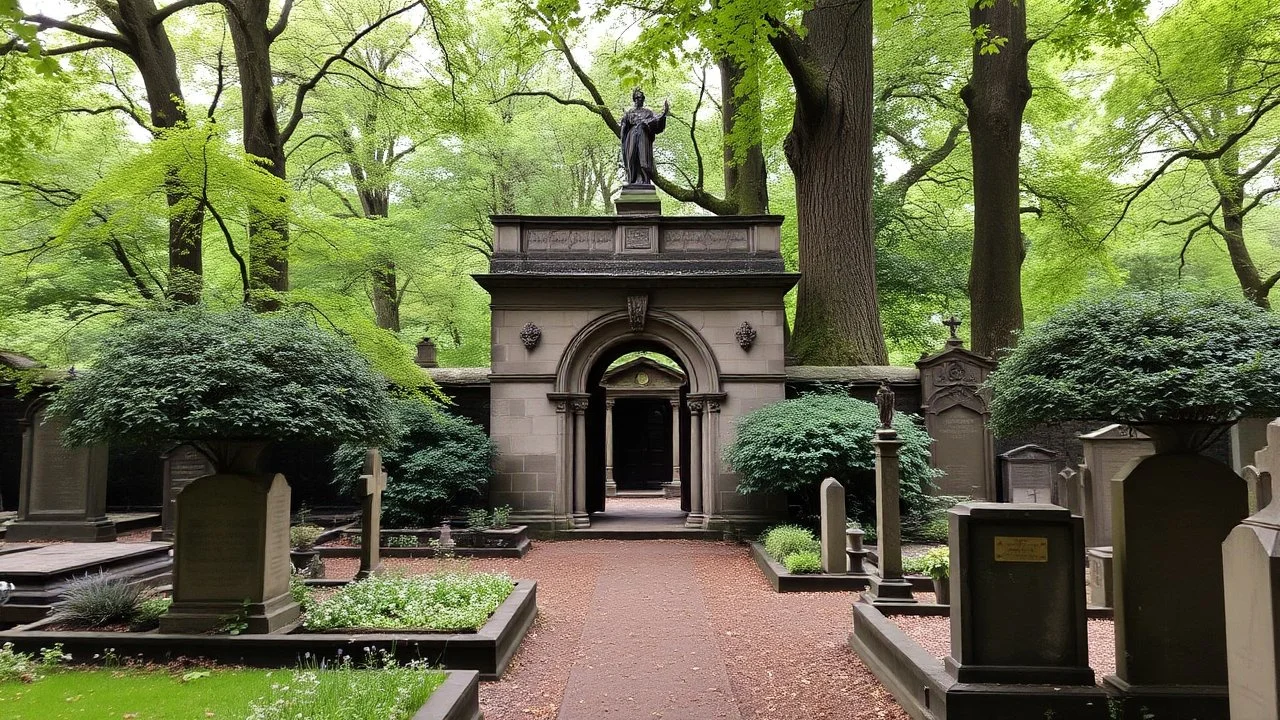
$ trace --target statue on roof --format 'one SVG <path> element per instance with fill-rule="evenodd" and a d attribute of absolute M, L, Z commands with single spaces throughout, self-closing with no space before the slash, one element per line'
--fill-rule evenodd
<path fill-rule="evenodd" d="M 644 106 L 645 94 L 638 86 L 633 92 L 632 97 L 635 104 L 624 113 L 621 123 L 620 132 L 622 159 L 626 177 L 626 183 L 630 185 L 652 185 L 655 169 L 653 146 L 655 136 L 664 131 L 669 108 L 669 102 L 664 101 L 662 113 L 657 114 Z"/>

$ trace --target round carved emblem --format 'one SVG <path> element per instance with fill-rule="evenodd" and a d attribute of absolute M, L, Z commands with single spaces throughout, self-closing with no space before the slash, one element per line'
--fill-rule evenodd
<path fill-rule="evenodd" d="M 638 384 L 643 386 L 648 384 L 650 380 L 649 376 L 645 372 L 641 371 L 642 372 L 638 372 L 635 378 L 637 383 Z"/>

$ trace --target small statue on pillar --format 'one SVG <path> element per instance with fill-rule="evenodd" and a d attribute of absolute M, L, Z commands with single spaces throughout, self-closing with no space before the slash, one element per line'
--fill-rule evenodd
<path fill-rule="evenodd" d="M 654 137 L 664 131 L 669 108 L 669 102 L 664 101 L 663 111 L 658 115 L 644 106 L 645 93 L 638 87 L 633 91 L 632 98 L 635 105 L 624 113 L 621 123 L 620 132 L 622 155 L 627 184 L 652 186 L 655 169 L 653 147 Z"/>
<path fill-rule="evenodd" d="M 878 390 L 875 396 L 875 402 L 879 411 L 879 429 L 886 430 L 892 429 L 892 425 L 895 411 L 895 398 L 893 392 L 886 381 L 882 381 Z"/>

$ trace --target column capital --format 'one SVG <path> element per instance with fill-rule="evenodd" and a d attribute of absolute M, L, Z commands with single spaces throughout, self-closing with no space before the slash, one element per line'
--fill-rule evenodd
<path fill-rule="evenodd" d="M 691 414 L 701 414 L 704 409 L 704 401 L 698 400 L 691 400 L 686 403 Z"/>
<path fill-rule="evenodd" d="M 615 398 L 606 398 L 605 403 L 606 408 L 612 409 L 615 406 L 616 400 Z"/>
<path fill-rule="evenodd" d="M 589 399 L 576 399 L 571 401 L 571 407 L 575 415 L 581 415 L 585 413 L 589 406 Z"/>

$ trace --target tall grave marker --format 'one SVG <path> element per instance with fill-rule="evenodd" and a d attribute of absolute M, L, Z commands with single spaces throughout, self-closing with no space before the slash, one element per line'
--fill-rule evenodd
<path fill-rule="evenodd" d="M 381 540 L 380 520 L 381 510 L 381 496 L 386 487 L 386 475 L 383 468 L 380 450 L 371 447 L 366 453 L 360 484 L 362 509 L 360 566 L 355 579 L 363 579 L 378 571 L 381 566 L 380 550 Z"/>
<path fill-rule="evenodd" d="M 847 523 L 846 514 L 845 488 L 833 478 L 826 478 L 820 486 L 821 548 L 822 572 L 843 574 L 849 571 L 849 559 L 845 552 Z"/>
<path fill-rule="evenodd" d="M 1085 523 L 1085 541 L 1087 547 L 1112 546 L 1112 493 L 1111 484 L 1131 461 L 1154 452 L 1153 444 L 1144 434 L 1126 425 L 1113 424 L 1080 436 L 1083 446 L 1084 460 L 1081 470 L 1083 515 Z"/>
<path fill-rule="evenodd" d="M 177 497 L 184 487 L 196 478 L 214 473 L 213 463 L 195 448 L 187 443 L 175 447 L 161 456 L 163 463 L 163 491 L 162 524 L 160 529 L 153 531 L 151 540 L 173 542 L 176 525 Z"/>
<path fill-rule="evenodd" d="M 916 363 L 920 372 L 922 411 L 926 429 L 933 440 L 931 464 L 947 473 L 936 481 L 941 494 L 965 496 L 981 500 L 995 500 L 997 496 L 994 439 L 987 425 L 989 414 L 987 399 L 981 387 L 995 365 L 990 359 L 967 350 L 955 333 L 960 322 L 953 317 L 947 322 L 951 335 L 942 351 L 925 357 Z"/>
<path fill-rule="evenodd" d="M 905 580 L 902 569 L 900 517 L 899 513 L 900 483 L 899 451 L 904 443 L 892 426 L 894 407 L 894 394 L 885 382 L 876 394 L 876 403 L 879 409 L 880 425 L 872 442 L 876 452 L 876 505 L 878 556 L 877 563 L 878 573 L 870 578 L 867 596 L 876 604 L 911 604 L 916 602 L 909 582 Z"/>
<path fill-rule="evenodd" d="M 1055 470 L 1058 453 L 1029 443 L 1009 451 L 1000 456 L 1001 462 L 1004 498 L 1006 502 L 1017 503 L 1033 503 L 1048 504 L 1052 502 L 1056 475 Z"/>

